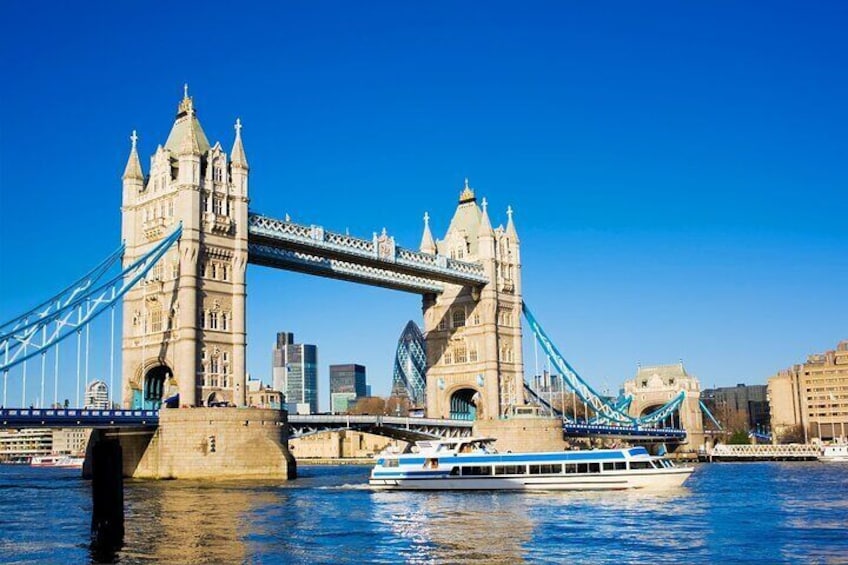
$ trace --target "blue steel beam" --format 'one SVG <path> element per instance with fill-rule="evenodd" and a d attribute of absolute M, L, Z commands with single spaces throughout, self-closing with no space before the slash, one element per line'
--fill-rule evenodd
<path fill-rule="evenodd" d="M 24 320 L 24 323 L 7 322 L 3 327 L 15 326 L 15 330 L 0 336 L 0 372 L 8 370 L 45 351 L 84 327 L 100 314 L 116 304 L 138 281 L 142 279 L 171 246 L 179 240 L 182 230 L 181 224 L 172 233 L 119 273 L 110 279 L 95 286 L 90 284 L 81 292 L 71 292 L 72 298 L 57 308 L 48 310 L 44 314 L 27 318 L 18 317 L 14 320 Z"/>
<path fill-rule="evenodd" d="M 74 409 L 16 409 L 5 408 L 0 410 L 0 428 L 11 429 L 65 427 L 89 427 L 93 428 L 130 427 L 154 427 L 158 425 L 159 418 L 158 411 L 152 410 L 96 410 Z"/>

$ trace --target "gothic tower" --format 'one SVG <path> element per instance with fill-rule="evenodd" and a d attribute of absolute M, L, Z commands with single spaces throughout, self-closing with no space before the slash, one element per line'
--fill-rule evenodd
<path fill-rule="evenodd" d="M 423 302 L 427 363 L 427 412 L 429 417 L 480 419 L 494 419 L 511 414 L 513 406 L 524 404 L 521 335 L 521 287 L 519 241 L 512 217 L 512 209 L 507 209 L 508 221 L 506 227 L 491 228 L 485 198 L 480 207 L 466 179 L 459 203 L 444 239 L 434 242 L 426 215 L 421 251 L 470 262 L 480 261 L 490 282 L 480 289 L 448 285 L 441 295 L 425 295 Z"/>
<path fill-rule="evenodd" d="M 241 122 L 236 120 L 234 144 L 229 158 L 220 143 L 210 146 L 186 86 L 174 123 L 164 146 L 159 145 L 151 158 L 148 177 L 143 174 L 133 131 L 131 152 L 123 177 L 122 233 L 126 246 L 124 265 L 130 264 L 182 223 L 182 238 L 124 298 L 123 359 L 123 398 L 126 407 L 158 407 L 163 400 L 179 394 L 179 405 L 195 406 L 221 402 L 245 405 L 245 270 L 247 262 L 248 165 L 240 134 Z"/>

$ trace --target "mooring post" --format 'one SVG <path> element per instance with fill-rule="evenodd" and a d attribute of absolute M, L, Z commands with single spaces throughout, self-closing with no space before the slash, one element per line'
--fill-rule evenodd
<path fill-rule="evenodd" d="M 92 484 L 92 496 L 91 549 L 94 556 L 102 556 L 107 558 L 122 547 L 124 535 L 124 510 L 122 449 L 118 439 L 102 439 L 93 446 Z"/>

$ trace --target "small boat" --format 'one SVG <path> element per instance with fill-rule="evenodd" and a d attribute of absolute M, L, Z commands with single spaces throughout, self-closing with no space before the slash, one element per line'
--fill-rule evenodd
<path fill-rule="evenodd" d="M 43 467 L 77 468 L 82 468 L 85 458 L 71 455 L 49 455 L 45 456 L 35 456 L 30 460 L 30 466 Z"/>
<path fill-rule="evenodd" d="M 695 470 L 691 467 L 678 467 L 670 459 L 650 455 L 644 447 L 533 453 L 498 453 L 494 448 L 494 438 L 457 438 L 417 442 L 412 453 L 396 454 L 386 452 L 376 456 L 376 464 L 370 475 L 369 485 L 379 489 L 402 490 L 614 490 L 680 487 Z"/>
<path fill-rule="evenodd" d="M 822 445 L 821 453 L 818 457 L 818 461 L 829 462 L 848 462 L 848 444 L 831 444 L 831 445 Z"/>

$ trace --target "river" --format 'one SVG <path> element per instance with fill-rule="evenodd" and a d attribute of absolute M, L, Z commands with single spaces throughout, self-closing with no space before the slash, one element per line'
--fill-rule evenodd
<path fill-rule="evenodd" d="M 366 487 L 369 468 L 360 466 L 300 466 L 296 482 L 253 482 L 127 481 L 125 485 L 126 533 L 123 547 L 114 558 L 120 563 L 483 563 L 848 563 L 848 464 L 802 463 L 728 463 L 700 465 L 685 487 L 665 492 L 549 493 L 465 492 L 373 492 Z M 0 563 L 84 563 L 93 561 L 89 548 L 91 500 L 90 483 L 79 478 L 79 471 L 0 465 Z"/>

